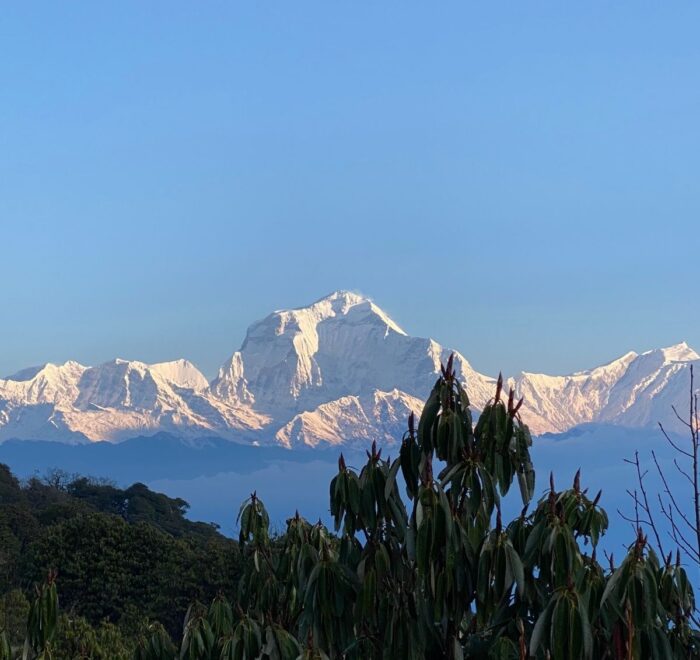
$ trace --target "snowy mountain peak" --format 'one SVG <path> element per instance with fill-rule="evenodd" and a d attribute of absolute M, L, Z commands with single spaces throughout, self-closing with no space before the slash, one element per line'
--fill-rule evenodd
<path fill-rule="evenodd" d="M 207 389 L 209 384 L 206 378 L 193 363 L 184 359 L 179 359 L 173 361 L 151 364 L 150 369 L 161 376 L 167 381 L 178 387 L 189 389 L 196 391 L 202 391 Z"/>
<path fill-rule="evenodd" d="M 69 360 L 62 364 L 47 363 L 37 366 L 24 369 L 5 378 L 6 381 L 25 382 L 30 381 L 40 376 L 48 378 L 59 378 L 63 375 L 70 374 L 74 374 L 77 372 L 82 372 L 86 367 L 75 361 Z"/>
<path fill-rule="evenodd" d="M 664 348 L 651 350 L 641 354 L 644 356 L 651 355 L 663 357 L 663 364 L 670 364 L 676 362 L 686 362 L 700 359 L 700 355 L 684 341 L 677 344 Z"/>
<path fill-rule="evenodd" d="M 535 433 L 562 432 L 582 423 L 603 422 L 631 426 L 642 426 L 659 422 L 676 423 L 671 416 L 671 405 L 684 402 L 690 382 L 687 366 L 700 357 L 686 342 L 665 348 L 650 350 L 640 354 L 630 352 L 600 367 L 563 376 L 523 373 L 511 382 L 518 394 L 525 397 L 523 417 Z"/>
<path fill-rule="evenodd" d="M 574 377 L 582 377 L 584 378 L 592 376 L 610 381 L 612 379 L 618 378 L 629 366 L 633 361 L 639 358 L 639 354 L 633 351 L 629 351 L 623 355 L 609 362 L 595 368 L 578 372 L 572 375 Z"/>
<path fill-rule="evenodd" d="M 60 365 L 47 363 L 39 367 L 34 367 L 23 370 L 4 380 L 0 380 L 0 430 L 2 430 L 2 410 L 15 405 L 60 405 L 70 401 L 74 398 L 77 392 L 77 384 L 87 368 L 74 361 L 70 361 Z"/>
<path fill-rule="evenodd" d="M 358 293 L 345 290 L 338 290 L 316 301 L 310 305 L 289 310 L 280 310 L 272 314 L 272 317 L 279 315 L 286 319 L 305 316 L 323 320 L 333 317 L 342 317 L 351 316 L 386 325 L 388 329 L 402 335 L 406 335 L 405 331 L 385 312 L 368 297 Z"/>
<path fill-rule="evenodd" d="M 389 443 L 401 438 L 409 412 L 417 413 L 452 351 L 434 340 L 408 336 L 371 298 L 341 289 L 305 307 L 277 311 L 250 326 L 241 347 L 221 368 L 211 385 L 192 363 L 184 359 L 152 364 L 119 359 L 89 368 L 73 361 L 58 365 L 50 363 L 20 371 L 0 382 L 0 441 L 9 438 L 52 439 L 66 441 L 115 440 L 162 431 L 193 437 L 213 435 L 244 441 L 275 442 L 288 446 L 378 441 Z M 566 431 L 579 424 L 597 422 L 637 427 L 656 423 L 673 424 L 671 405 L 687 402 L 690 364 L 700 364 L 700 355 L 684 343 L 643 353 L 630 352 L 599 367 L 562 376 L 524 372 L 506 381 L 524 400 L 521 416 L 535 434 Z M 454 350 L 454 369 L 460 382 L 464 384 L 476 412 L 495 394 L 495 378 L 478 373 L 460 353 Z"/>
<path fill-rule="evenodd" d="M 340 289 L 320 298 L 310 305 L 311 307 L 325 303 L 330 303 L 339 308 L 347 308 L 353 305 L 371 302 L 370 298 L 359 293 Z M 309 306 L 303 306 L 298 309 L 303 309 Z"/>
<path fill-rule="evenodd" d="M 241 348 L 220 370 L 211 387 L 213 394 L 237 405 L 253 404 L 260 410 L 273 415 L 286 414 L 315 408 L 322 403 L 334 400 L 348 393 L 362 393 L 377 387 L 390 390 L 397 384 L 392 381 L 392 361 L 399 361 L 400 357 L 391 358 L 404 343 L 414 341 L 380 308 L 365 296 L 347 291 L 337 291 L 305 307 L 276 311 L 249 328 Z"/>
<path fill-rule="evenodd" d="M 374 316 L 381 322 L 386 324 L 387 328 L 401 335 L 406 335 L 406 332 L 382 309 L 373 302 L 370 298 L 358 293 L 343 290 L 339 290 L 314 303 L 316 305 L 321 305 L 330 303 L 335 313 L 341 315 L 346 315 L 355 307 L 361 307 L 364 312 L 369 316 Z"/>

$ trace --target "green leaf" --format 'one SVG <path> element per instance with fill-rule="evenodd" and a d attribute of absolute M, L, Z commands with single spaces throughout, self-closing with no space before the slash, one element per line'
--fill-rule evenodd
<path fill-rule="evenodd" d="M 430 556 L 432 533 L 431 525 L 429 521 L 427 521 L 420 526 L 417 533 L 416 546 L 416 560 L 419 571 L 425 575 L 428 571 Z"/>
<path fill-rule="evenodd" d="M 550 648 L 553 658 L 568 658 L 569 654 L 567 652 L 568 642 L 571 636 L 568 601 L 566 597 L 564 596 L 556 599 L 552 615 L 550 630 Z"/>
<path fill-rule="evenodd" d="M 511 543 L 508 540 L 506 547 L 508 558 L 508 562 L 515 579 L 517 585 L 518 593 L 522 599 L 524 593 L 525 585 L 524 570 L 522 562 L 520 558 Z"/>
<path fill-rule="evenodd" d="M 385 500 L 389 500 L 392 494 L 395 487 L 396 479 L 397 474 L 400 467 L 400 460 L 396 459 L 392 465 L 389 471 L 384 490 L 384 496 Z"/>
<path fill-rule="evenodd" d="M 624 562 L 609 578 L 606 585 L 602 595 L 600 604 L 602 608 L 602 606 L 615 588 L 620 579 L 623 572 Z"/>
<path fill-rule="evenodd" d="M 432 432 L 432 428 L 435 422 L 440 405 L 440 397 L 439 399 L 441 379 L 439 379 L 433 388 L 424 407 L 419 421 L 417 434 L 418 438 L 418 442 L 423 452 L 428 452 L 433 448 L 431 436 Z"/>
<path fill-rule="evenodd" d="M 579 618 L 583 642 L 584 657 L 587 659 L 592 657 L 593 647 L 593 640 L 590 622 L 587 611 L 587 606 L 580 594 L 577 591 L 576 595 L 577 601 L 577 613 Z"/>

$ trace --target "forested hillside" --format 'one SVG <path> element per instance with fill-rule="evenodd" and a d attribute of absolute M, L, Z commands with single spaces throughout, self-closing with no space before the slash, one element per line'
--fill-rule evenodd
<path fill-rule="evenodd" d="M 179 633 L 188 605 L 194 600 L 210 601 L 218 592 L 229 593 L 239 577 L 239 555 L 237 543 L 221 535 L 213 524 L 191 522 L 185 518 L 188 503 L 152 491 L 140 483 L 123 490 L 109 483 L 84 477 L 73 477 L 57 472 L 21 484 L 5 465 L 0 465 L 0 628 L 6 628 L 13 644 L 24 641 L 26 616 L 36 583 L 43 583 L 50 570 L 56 570 L 64 626 L 81 627 L 84 634 L 91 627 L 129 647 L 128 638 L 133 638 L 148 622 L 159 621 L 173 636 Z"/>

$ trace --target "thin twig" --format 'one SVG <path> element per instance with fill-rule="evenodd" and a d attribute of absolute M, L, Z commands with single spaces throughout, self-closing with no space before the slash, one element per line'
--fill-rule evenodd
<path fill-rule="evenodd" d="M 659 474 L 663 482 L 665 491 L 668 496 L 671 503 L 677 512 L 688 526 L 693 532 L 697 531 L 695 527 L 688 519 L 678 505 L 674 496 L 668 485 L 666 478 L 659 464 L 654 451 L 652 449 L 652 456 L 657 468 Z"/>
<path fill-rule="evenodd" d="M 692 426 L 680 416 L 675 407 L 676 406 L 671 406 L 671 407 L 677 418 L 682 424 L 692 430 Z"/>
<path fill-rule="evenodd" d="M 700 558 L 700 477 L 698 471 L 699 438 L 698 417 L 698 397 L 694 390 L 694 369 L 691 363 L 690 368 L 690 411 L 689 418 L 691 426 L 691 434 L 693 458 L 693 476 L 695 516 L 696 550 Z M 695 424 L 693 429 L 693 420 L 695 420 Z"/>
<path fill-rule="evenodd" d="M 650 527 L 656 540 L 657 547 L 661 555 L 666 556 L 663 547 L 660 535 L 656 527 L 651 511 L 645 486 L 644 485 L 644 479 L 648 471 L 641 472 L 638 451 L 635 450 L 634 461 L 627 461 L 634 465 L 636 470 L 638 483 L 643 497 L 642 507 L 646 514 L 649 520 L 648 526 Z M 638 499 L 635 491 L 633 498 L 635 501 L 635 508 L 639 505 Z"/>
<path fill-rule="evenodd" d="M 673 442 L 661 423 L 658 423 L 659 426 L 663 434 L 668 442 L 675 450 L 684 455 L 692 459 L 692 453 L 686 451 L 681 448 Z"/>
<path fill-rule="evenodd" d="M 685 477 L 687 479 L 691 486 L 693 486 L 693 481 L 688 473 L 682 469 L 678 463 L 677 459 L 674 458 L 673 462 L 679 473 Z"/>
<path fill-rule="evenodd" d="M 700 563 L 700 553 L 697 552 L 686 538 L 673 517 L 673 510 L 670 504 L 667 512 L 663 506 L 663 503 L 659 494 L 659 500 L 662 512 L 671 525 L 671 529 L 668 533 L 671 538 L 677 545 L 681 547 L 690 555 L 690 559 L 696 563 Z"/>

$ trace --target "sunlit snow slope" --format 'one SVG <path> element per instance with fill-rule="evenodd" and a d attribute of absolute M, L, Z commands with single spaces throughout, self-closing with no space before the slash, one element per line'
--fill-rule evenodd
<path fill-rule="evenodd" d="M 193 364 L 185 360 L 154 364 L 119 359 L 90 368 L 74 362 L 26 369 L 0 381 L 0 439 L 49 439 L 67 442 L 116 441 L 137 435 L 165 431 L 188 438 L 216 435 L 241 442 L 278 443 L 289 447 L 366 442 L 374 438 L 386 444 L 400 440 L 409 412 L 417 412 L 451 351 L 431 339 L 411 337 L 371 300 L 355 293 L 338 291 L 304 308 L 277 311 L 250 326 L 241 348 L 226 361 L 211 384 Z M 606 365 L 566 376 L 523 373 L 506 381 L 524 399 L 523 417 L 535 433 L 562 432 L 583 423 L 598 422 L 635 427 L 674 422 L 671 406 L 687 403 L 690 364 L 700 362 L 700 356 L 684 343 L 640 354 L 631 352 Z M 477 412 L 494 393 L 495 379 L 477 372 L 459 352 L 455 352 L 455 368 Z"/>

